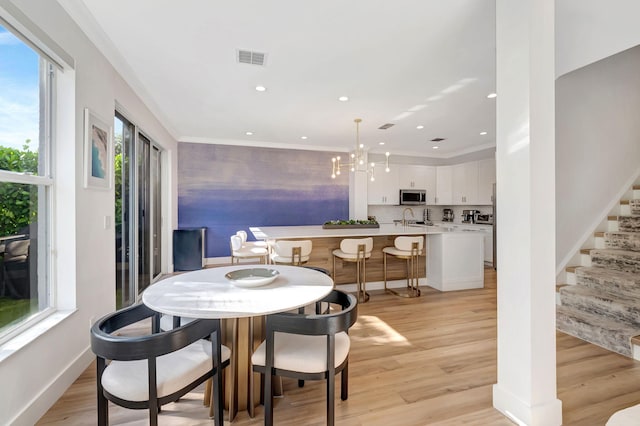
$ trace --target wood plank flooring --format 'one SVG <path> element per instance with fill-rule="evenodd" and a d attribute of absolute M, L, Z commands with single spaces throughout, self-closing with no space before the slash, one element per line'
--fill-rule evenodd
<path fill-rule="evenodd" d="M 495 272 L 491 269 L 485 269 L 486 287 L 482 289 L 443 293 L 424 287 L 421 298 L 405 299 L 373 291 L 369 303 L 359 305 L 359 318 L 351 333 L 352 339 L 349 378 L 349 399 L 345 401 L 336 400 L 336 424 L 349 426 L 372 425 L 512 425 L 510 421 L 492 408 L 492 386 L 496 381 L 496 288 Z M 602 426 L 613 412 L 640 402 L 640 363 L 563 334 L 557 333 L 558 396 L 563 402 L 564 425 Z M 302 389 L 292 380 L 284 379 L 285 396 L 275 400 L 274 421 L 279 425 L 325 425 L 325 382 L 308 382 Z M 37 425 L 92 425 L 96 423 L 95 400 L 95 374 L 93 364 L 68 390 Z M 176 404 L 166 405 L 160 417 L 160 425 L 211 425 L 208 412 L 202 405 L 203 387 L 199 387 Z M 126 410 L 110 404 L 110 420 L 113 425 L 147 425 L 147 411 Z M 244 411 L 238 414 L 232 425 L 242 426 L 263 424 L 263 408 L 258 406 L 253 420 Z"/>

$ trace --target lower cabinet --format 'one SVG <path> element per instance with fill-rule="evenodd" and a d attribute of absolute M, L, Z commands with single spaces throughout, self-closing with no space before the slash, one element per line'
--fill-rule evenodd
<path fill-rule="evenodd" d="M 484 287 L 484 264 L 483 255 L 484 235 L 480 232 L 451 232 L 453 233 L 432 234 L 427 236 L 427 285 L 441 291 L 448 291 L 479 288 Z"/>

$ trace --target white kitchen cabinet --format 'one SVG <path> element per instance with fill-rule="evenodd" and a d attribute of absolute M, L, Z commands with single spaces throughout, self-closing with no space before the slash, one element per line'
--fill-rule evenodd
<path fill-rule="evenodd" d="M 452 165 L 452 196 L 453 200 L 452 204 L 459 205 L 476 205 L 478 196 L 478 162 L 476 161 Z"/>
<path fill-rule="evenodd" d="M 453 166 L 438 166 L 436 169 L 436 186 L 435 205 L 449 205 L 453 204 L 452 181 Z"/>
<path fill-rule="evenodd" d="M 484 260 L 486 263 L 493 264 L 493 231 L 494 230 L 490 229 L 485 231 L 484 242 Z"/>
<path fill-rule="evenodd" d="M 496 166 L 495 159 L 491 158 L 491 159 L 478 160 L 478 190 L 477 205 L 491 205 L 493 201 L 493 186 L 496 181 Z"/>
<path fill-rule="evenodd" d="M 398 181 L 399 189 L 425 189 L 424 185 L 426 180 L 426 166 L 414 165 L 398 165 L 399 175 Z"/>
<path fill-rule="evenodd" d="M 394 166 L 390 166 L 390 170 L 388 173 L 383 170 L 376 171 L 374 182 L 369 180 L 367 184 L 367 197 L 369 205 L 398 205 L 399 201 L 398 170 L 400 166 L 396 165 Z"/>
<path fill-rule="evenodd" d="M 427 236 L 427 285 L 441 291 L 449 291 L 478 288 L 484 288 L 484 272 L 483 249 L 484 241 L 482 233 L 477 232 L 444 232 L 440 234 L 432 234 Z"/>
<path fill-rule="evenodd" d="M 400 165 L 396 167 L 399 169 L 398 189 L 422 189 L 426 190 L 426 204 L 429 205 L 435 204 L 436 184 L 436 166 L 410 165 Z"/>

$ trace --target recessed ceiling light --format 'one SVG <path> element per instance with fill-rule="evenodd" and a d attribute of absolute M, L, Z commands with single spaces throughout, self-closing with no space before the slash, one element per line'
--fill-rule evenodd
<path fill-rule="evenodd" d="M 302 141 L 303 140 L 306 140 L 307 138 L 307 136 L 301 136 Z"/>
<path fill-rule="evenodd" d="M 383 145 L 386 143 L 384 142 L 379 142 L 379 145 Z"/>
<path fill-rule="evenodd" d="M 248 131 L 244 133 L 248 136 L 252 136 L 254 133 L 250 131 Z"/>
<path fill-rule="evenodd" d="M 491 94 L 487 95 L 487 98 L 496 98 L 497 96 L 497 94 L 495 93 L 489 93 Z"/>
<path fill-rule="evenodd" d="M 345 96 L 340 96 L 338 99 L 339 101 L 344 102 L 348 101 L 349 99 L 349 97 Z"/>
<path fill-rule="evenodd" d="M 261 92 L 263 92 L 267 90 L 266 87 L 259 85 L 255 87 L 255 90 Z"/>
<path fill-rule="evenodd" d="M 435 149 L 439 149 L 439 146 L 434 146 L 431 148 Z"/>
<path fill-rule="evenodd" d="M 480 135 L 487 135 L 487 132 L 485 131 L 481 132 L 480 131 Z"/>
<path fill-rule="evenodd" d="M 425 127 L 423 125 L 420 125 L 416 126 L 416 129 L 422 129 Z"/>

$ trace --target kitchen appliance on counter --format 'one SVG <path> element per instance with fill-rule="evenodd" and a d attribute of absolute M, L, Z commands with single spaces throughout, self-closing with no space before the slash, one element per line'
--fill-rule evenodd
<path fill-rule="evenodd" d="M 475 219 L 474 219 L 476 224 L 484 224 L 493 225 L 493 214 L 480 214 L 479 212 L 475 215 Z"/>
<path fill-rule="evenodd" d="M 453 222 L 454 215 L 453 210 L 453 209 L 446 208 L 444 209 L 443 210 L 443 217 L 442 221 L 445 222 Z"/>
<path fill-rule="evenodd" d="M 401 205 L 422 205 L 426 204 L 426 190 L 416 189 L 400 189 L 399 199 Z"/>
<path fill-rule="evenodd" d="M 463 210 L 462 213 L 462 223 L 475 223 L 475 221 L 476 215 L 480 213 L 480 211 L 478 210 Z"/>

